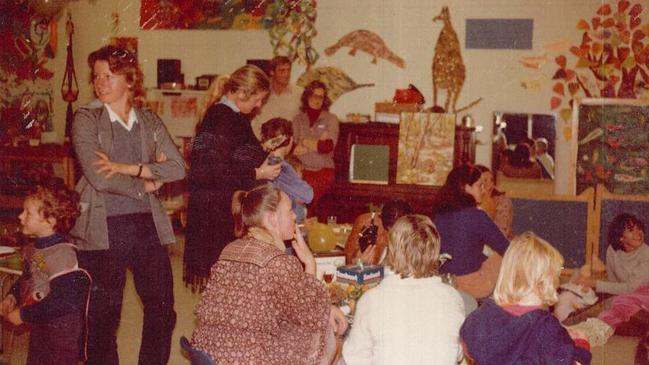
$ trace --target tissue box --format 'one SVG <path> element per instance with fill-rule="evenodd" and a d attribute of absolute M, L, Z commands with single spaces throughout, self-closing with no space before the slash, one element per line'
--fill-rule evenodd
<path fill-rule="evenodd" d="M 382 280 L 384 273 L 384 267 L 377 265 L 367 265 L 362 267 L 355 265 L 348 265 L 344 266 L 338 267 L 336 275 L 336 281 L 343 284 L 359 285 L 368 284 L 368 285 L 377 284 Z"/>

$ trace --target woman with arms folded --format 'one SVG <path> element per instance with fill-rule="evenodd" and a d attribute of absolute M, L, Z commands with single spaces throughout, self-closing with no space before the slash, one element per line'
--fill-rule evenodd
<path fill-rule="evenodd" d="M 329 112 L 330 100 L 327 94 L 327 86 L 318 80 L 310 82 L 304 90 L 301 100 L 301 111 L 293 120 L 293 133 L 297 145 L 293 152 L 302 162 L 304 166 L 303 178 L 314 189 L 314 196 L 311 203 L 310 216 L 317 212 L 318 202 L 328 191 L 335 180 L 333 155 L 339 132 L 339 122 L 337 117 Z"/>
<path fill-rule="evenodd" d="M 88 58 L 96 101 L 79 108 L 75 115 L 72 136 L 76 156 L 83 174 L 76 187 L 81 196 L 81 214 L 70 234 L 77 238 L 79 266 L 87 270 L 92 278 L 92 289 L 88 314 L 88 364 L 119 364 L 116 336 L 120 321 L 126 270 L 131 269 L 137 292 L 143 304 L 144 320 L 139 359 L 140 364 L 166 364 L 170 354 L 171 338 L 176 319 L 174 310 L 173 281 L 170 262 L 165 245 L 175 242 L 174 233 L 165 209 L 155 193 L 164 183 L 182 179 L 185 174 L 185 163 L 160 118 L 150 110 L 142 107 L 143 77 L 134 54 L 125 49 L 113 46 L 105 46 L 91 53 Z"/>

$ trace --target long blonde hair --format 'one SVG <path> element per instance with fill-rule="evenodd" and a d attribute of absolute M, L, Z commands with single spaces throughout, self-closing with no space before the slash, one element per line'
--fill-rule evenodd
<path fill-rule="evenodd" d="M 558 280 L 564 260 L 561 254 L 549 243 L 531 232 L 525 232 L 512 240 L 504 256 L 497 282 L 493 294 L 495 302 L 500 305 L 509 305 L 516 304 L 526 297 L 535 294 L 540 298 L 545 305 L 551 305 L 557 302 L 557 290 Z"/>
<path fill-rule="evenodd" d="M 225 74 L 218 77 L 212 82 L 205 95 L 199 115 L 199 125 L 200 125 L 207 111 L 212 105 L 220 100 L 222 96 L 230 92 L 237 92 L 242 91 L 247 98 L 258 92 L 265 91 L 269 91 L 270 87 L 270 83 L 268 77 L 259 67 L 248 64 L 237 69 L 231 74 Z"/>

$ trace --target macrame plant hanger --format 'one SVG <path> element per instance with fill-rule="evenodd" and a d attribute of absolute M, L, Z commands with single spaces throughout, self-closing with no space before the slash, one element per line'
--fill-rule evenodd
<path fill-rule="evenodd" d="M 78 85 L 74 68 L 74 64 L 72 48 L 72 37 L 74 30 L 74 25 L 71 19 L 71 14 L 69 11 L 66 24 L 66 32 L 68 36 L 67 53 L 66 66 L 61 88 L 62 99 L 68 103 L 67 112 L 66 111 L 65 139 L 66 143 L 70 142 L 73 119 L 73 110 L 72 103 L 77 100 L 79 92 Z"/>

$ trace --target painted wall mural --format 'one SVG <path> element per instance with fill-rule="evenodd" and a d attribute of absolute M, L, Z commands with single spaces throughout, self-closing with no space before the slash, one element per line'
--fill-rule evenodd
<path fill-rule="evenodd" d="M 589 187 L 603 184 L 611 192 L 617 194 L 649 194 L 649 101 L 612 99 L 584 99 L 578 108 L 578 146 L 576 176 L 578 194 Z"/>
<path fill-rule="evenodd" d="M 266 0 L 232 1 L 226 0 L 200 0 L 196 1 L 176 0 L 142 0 L 140 8 L 140 27 L 145 30 L 176 29 L 227 29 L 244 30 L 269 28 L 262 21 L 270 2 Z"/>
<path fill-rule="evenodd" d="M 552 85 L 553 95 L 550 101 L 551 109 L 559 112 L 560 117 L 565 123 L 570 121 L 572 108 L 575 98 L 592 97 L 617 98 L 636 98 L 649 90 L 649 23 L 643 21 L 641 15 L 644 9 L 642 2 L 633 2 L 626 0 L 622 0 L 612 4 L 607 3 L 600 5 L 590 19 L 587 17 L 577 20 L 576 29 L 582 33 L 581 42 L 570 46 L 568 54 L 559 54 L 553 59 L 557 67 L 552 77 Z"/>
<path fill-rule="evenodd" d="M 56 48 L 56 23 L 52 18 L 41 15 L 29 8 L 27 1 L 0 1 L 0 143 L 8 144 L 20 137 L 39 138 L 42 132 L 52 130 L 52 98 L 53 92 L 51 81 L 53 74 L 49 61 L 54 57 Z"/>
<path fill-rule="evenodd" d="M 140 15 L 140 27 L 144 30 L 183 29 L 247 30 L 268 30 L 269 35 L 274 55 L 283 55 L 309 68 L 319 59 L 319 54 L 312 45 L 312 40 L 317 34 L 315 23 L 317 13 L 315 0 L 249 0 L 243 1 L 221 0 L 141 0 Z"/>

